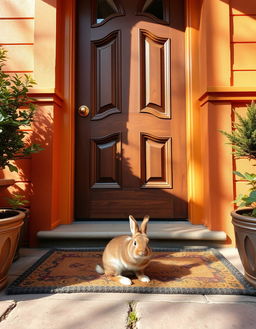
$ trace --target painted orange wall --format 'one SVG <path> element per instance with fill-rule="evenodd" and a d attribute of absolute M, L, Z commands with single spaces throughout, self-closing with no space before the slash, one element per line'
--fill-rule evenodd
<path fill-rule="evenodd" d="M 231 62 L 231 86 L 244 86 L 246 87 L 255 86 L 256 76 L 256 6 L 256 2 L 252 0 L 243 1 L 237 0 L 230 0 L 230 24 L 231 28 L 230 33 Z"/>
<path fill-rule="evenodd" d="M 30 229 L 31 244 L 36 245 L 36 231 L 43 229 L 51 229 L 59 224 L 60 220 L 58 211 L 61 206 L 59 198 L 60 181 L 59 177 L 60 157 L 60 143 L 59 133 L 61 121 L 60 117 L 63 101 L 55 94 L 56 66 L 56 30 L 57 0 L 2 0 L 0 8 L 0 27 L 1 31 L 0 42 L 8 51 L 9 60 L 6 68 L 7 72 L 20 73 L 29 73 L 36 79 L 37 87 L 31 90 L 31 94 L 36 100 L 38 108 L 33 126 L 28 137 L 33 141 L 41 144 L 44 150 L 40 153 L 29 158 L 16 161 L 20 170 L 18 174 L 10 174 L 8 170 L 1 172 L 2 177 L 14 177 L 15 185 L 2 192 L 2 196 L 18 191 L 25 194 L 30 201 L 31 216 Z"/>
<path fill-rule="evenodd" d="M 234 161 L 223 136 L 219 133 L 218 129 L 231 130 L 232 111 L 235 107 L 244 112 L 245 103 L 256 97 L 255 79 L 256 65 L 256 4 L 254 0 L 187 0 L 186 61 L 187 89 L 187 106 L 189 209 L 191 223 L 202 223 L 214 230 L 225 230 L 229 236 L 228 243 L 234 243 L 234 236 L 229 214 L 233 207 L 232 201 L 237 193 L 244 188 L 244 182 L 236 181 L 231 172 L 235 168 L 242 170 L 249 165 L 244 160 Z M 32 140 L 40 140 L 46 150 L 30 158 L 20 160 L 18 164 L 21 169 L 19 175 L 12 174 L 16 181 L 15 186 L 8 189 L 7 194 L 14 190 L 23 191 L 31 201 L 31 244 L 36 245 L 36 231 L 41 230 L 49 230 L 61 223 L 69 223 L 73 221 L 74 135 L 74 88 L 75 8 L 73 0 L 1 0 L 0 13 L 0 41 L 9 51 L 9 60 L 7 70 L 11 72 L 24 72 L 32 74 L 38 83 L 36 89 L 31 91 L 37 100 L 38 110 L 33 130 L 29 135 Z M 3 171 L 0 176 L 10 177 L 9 172 Z"/>
<path fill-rule="evenodd" d="M 35 0 L 29 0 L 17 1 L 11 0 L 2 0 L 0 8 L 0 45 L 8 50 L 8 62 L 4 70 L 11 74 L 18 73 L 22 74 L 23 73 L 34 75 L 34 22 Z M 7 196 L 9 197 L 11 193 L 20 193 L 25 195 L 26 199 L 30 201 L 31 193 L 31 158 L 23 158 L 23 159 L 16 161 L 16 163 L 19 169 L 19 174 L 15 173 L 10 173 L 9 170 L 0 171 L 0 178 L 11 178 L 15 179 L 15 185 L 5 190 L 0 190 L 1 195 L 0 199 L 1 205 L 6 205 L 6 200 L 2 197 Z M 28 134 L 27 138 L 29 139 L 32 134 L 32 129 Z"/>
<path fill-rule="evenodd" d="M 244 160 L 234 161 L 230 146 L 226 145 L 227 140 L 219 133 L 219 129 L 231 132 L 232 127 L 233 113 L 234 109 L 244 110 L 244 106 L 256 97 L 256 89 L 254 85 L 256 58 L 255 38 L 256 20 L 255 22 L 256 4 L 253 0 L 244 1 L 234 0 L 206 0 L 202 4 L 199 32 L 199 49 L 198 54 L 201 64 L 199 68 L 200 81 L 201 121 L 202 161 L 204 190 L 203 195 L 203 222 L 212 230 L 224 230 L 228 235 L 228 243 L 235 244 L 234 233 L 230 218 L 230 212 L 235 207 L 232 203 L 238 193 L 244 186 L 231 172 L 238 167 L 243 171 L 249 164 Z"/>
<path fill-rule="evenodd" d="M 231 85 L 236 86 L 255 87 L 256 75 L 256 5 L 255 1 L 248 1 L 245 3 L 238 0 L 232 0 L 231 3 L 232 7 L 230 12 L 231 18 L 231 48 L 232 64 L 231 71 L 232 69 Z M 252 163 L 246 160 L 240 160 L 242 159 L 234 161 L 234 169 L 243 172 L 255 172 L 255 167 L 253 168 Z M 247 193 L 247 188 L 246 183 L 239 179 L 236 175 L 234 178 L 235 184 L 234 186 L 235 190 L 235 196 L 237 196 L 241 193 Z M 233 109 L 243 116 L 247 105 L 244 102 L 240 103 L 233 103 Z M 235 120 L 235 116 L 233 116 L 233 120 Z"/>

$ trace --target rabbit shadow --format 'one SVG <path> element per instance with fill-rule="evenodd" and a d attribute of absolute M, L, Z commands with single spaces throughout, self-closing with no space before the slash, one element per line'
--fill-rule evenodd
<path fill-rule="evenodd" d="M 147 268 L 145 271 L 145 274 L 150 277 L 151 281 L 167 282 L 181 279 L 191 274 L 191 268 L 192 268 L 200 265 L 193 263 L 184 265 L 164 264 L 160 262 L 153 261 Z"/>
<path fill-rule="evenodd" d="M 152 285 L 157 284 L 157 282 L 168 283 L 168 282 L 177 281 L 181 280 L 188 276 L 192 274 L 192 268 L 203 265 L 200 261 L 188 262 L 184 263 L 182 261 L 180 265 L 177 264 L 177 260 L 175 260 L 176 264 L 169 262 L 169 264 L 159 261 L 152 259 L 152 260 L 143 273 L 150 278 L 151 283 L 149 284 Z M 140 285 L 137 281 L 135 273 L 130 271 L 125 271 L 121 274 L 132 279 Z M 143 283 L 145 284 L 147 285 L 147 283 Z"/>
<path fill-rule="evenodd" d="M 202 266 L 202 260 L 194 258 L 193 259 L 185 258 L 180 259 L 175 257 L 169 257 L 165 256 L 164 258 L 160 257 L 153 257 L 150 263 L 145 270 L 145 274 L 150 277 L 151 281 L 168 282 L 174 281 L 178 281 L 188 276 L 192 275 L 192 269 L 199 266 Z M 162 258 L 162 262 L 160 261 L 156 258 Z"/>

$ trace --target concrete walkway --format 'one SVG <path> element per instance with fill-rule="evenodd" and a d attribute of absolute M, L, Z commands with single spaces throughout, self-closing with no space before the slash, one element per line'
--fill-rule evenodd
<path fill-rule="evenodd" d="M 140 294 L 111 294 L 91 293 L 40 295 L 19 295 L 7 296 L 4 291 L 0 291 L 0 329 L 123 329 L 127 328 L 146 329 L 219 329 L 256 329 L 256 297 L 242 296 L 196 295 L 162 295 Z M 10 281 L 13 280 L 38 259 L 47 250 L 31 249 L 23 249 L 21 253 L 22 257 L 13 265 L 10 271 Z M 243 271 L 236 249 L 227 248 L 220 250 L 239 270 Z M 137 320 L 135 326 L 128 325 L 128 318 Z"/>

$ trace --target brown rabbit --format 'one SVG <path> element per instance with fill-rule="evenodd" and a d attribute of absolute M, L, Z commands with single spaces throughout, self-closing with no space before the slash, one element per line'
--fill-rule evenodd
<path fill-rule="evenodd" d="M 132 281 L 128 278 L 120 274 L 125 271 L 130 271 L 134 272 L 139 280 L 143 282 L 149 282 L 150 280 L 148 276 L 144 275 L 144 270 L 150 260 L 151 254 L 151 250 L 148 246 L 149 240 L 147 236 L 147 225 L 149 220 L 149 216 L 145 216 L 140 228 L 134 217 L 130 215 L 129 218 L 132 237 L 127 235 L 115 237 L 107 244 L 102 256 L 104 270 L 100 265 L 96 265 L 96 271 L 100 274 L 104 273 L 108 277 L 119 282 L 124 285 L 131 285 Z"/>

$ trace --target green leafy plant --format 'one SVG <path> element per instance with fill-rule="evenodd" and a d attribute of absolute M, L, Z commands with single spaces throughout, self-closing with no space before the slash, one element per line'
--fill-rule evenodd
<path fill-rule="evenodd" d="M 256 175 L 247 173 L 243 174 L 237 171 L 234 171 L 234 175 L 235 174 L 240 177 L 247 181 L 248 181 L 248 185 L 250 186 L 249 193 L 250 194 L 240 194 L 234 202 L 235 203 L 239 205 L 239 207 L 251 207 L 253 208 L 251 216 L 256 217 Z"/>
<path fill-rule="evenodd" d="M 32 77 L 26 74 L 23 77 L 16 74 L 12 75 L 5 73 L 3 69 L 6 64 L 7 58 L 7 52 L 4 48 L 0 47 L 0 168 L 8 167 L 10 171 L 14 171 L 18 172 L 18 168 L 9 161 L 41 151 L 43 149 L 37 144 L 27 145 L 24 139 L 27 133 L 24 129 L 26 127 L 30 127 L 31 125 L 36 108 L 32 98 L 28 96 L 28 90 L 33 87 L 36 83 Z"/>
<path fill-rule="evenodd" d="M 232 144 L 233 153 L 236 157 L 240 158 L 241 157 L 245 157 L 251 160 L 256 160 L 256 104 L 252 101 L 251 105 L 247 106 L 247 112 L 245 117 L 242 117 L 239 113 L 235 112 L 236 117 L 238 118 L 238 122 L 233 122 L 233 127 L 234 129 L 231 134 L 224 131 L 220 131 L 229 139 L 231 146 Z"/>
<path fill-rule="evenodd" d="M 29 202 L 30 201 L 26 200 L 24 195 L 20 195 L 20 194 L 13 193 L 11 197 L 6 198 L 11 208 L 16 209 L 21 208 L 26 206 Z"/>
<path fill-rule="evenodd" d="M 220 132 L 224 134 L 228 138 L 229 142 L 232 146 L 234 156 L 237 158 L 246 158 L 250 160 L 256 160 L 256 105 L 253 101 L 247 108 L 246 116 L 242 117 L 239 113 L 235 112 L 236 117 L 238 118 L 238 122 L 233 122 L 233 126 L 234 130 L 230 133 L 221 130 Z M 252 173 L 242 173 L 238 171 L 234 171 L 234 174 L 239 177 L 248 182 L 249 188 L 247 194 L 240 194 L 234 202 L 240 207 L 252 207 L 251 216 L 256 217 L 256 174 Z"/>

